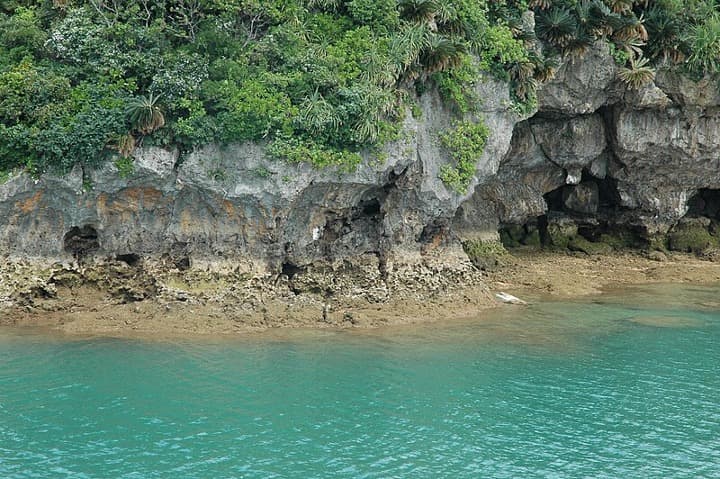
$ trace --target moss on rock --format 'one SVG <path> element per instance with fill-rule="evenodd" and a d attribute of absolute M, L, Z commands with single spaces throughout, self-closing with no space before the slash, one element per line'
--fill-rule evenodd
<path fill-rule="evenodd" d="M 508 262 L 509 254 L 502 243 L 498 241 L 468 240 L 463 243 L 463 247 L 470 260 L 479 270 L 490 271 L 496 270 Z"/>
<path fill-rule="evenodd" d="M 678 223 L 668 234 L 668 246 L 670 250 L 674 251 L 700 253 L 711 248 L 720 248 L 720 238 L 712 234 L 710 230 L 710 220 L 703 218 L 692 218 Z"/>
<path fill-rule="evenodd" d="M 526 246 L 541 247 L 542 243 L 540 232 L 537 228 L 533 228 L 533 229 L 527 232 L 525 236 L 521 239 L 521 243 Z"/>
<path fill-rule="evenodd" d="M 651 236 L 647 240 L 647 249 L 652 251 L 668 252 L 668 235 L 656 234 Z"/>
<path fill-rule="evenodd" d="M 562 249 L 567 249 L 568 245 L 572 238 L 576 237 L 578 234 L 578 228 L 576 224 L 567 222 L 550 223 L 547 229 L 548 237 L 552 246 Z"/>
<path fill-rule="evenodd" d="M 519 225 L 513 225 L 503 228 L 499 232 L 500 240 L 502 245 L 507 248 L 512 248 L 520 246 L 522 244 L 520 242 L 524 236 L 524 230 L 523 226 Z"/>
<path fill-rule="evenodd" d="M 578 235 L 579 236 L 572 237 L 568 242 L 567 248 L 572 251 L 577 251 L 585 253 L 589 255 L 603 255 L 612 253 L 613 247 L 606 243 L 602 242 L 592 242 Z"/>
<path fill-rule="evenodd" d="M 599 242 L 604 243 L 610 246 L 615 250 L 639 249 L 645 246 L 647 244 L 638 235 L 628 230 L 620 230 L 601 234 L 599 237 Z"/>

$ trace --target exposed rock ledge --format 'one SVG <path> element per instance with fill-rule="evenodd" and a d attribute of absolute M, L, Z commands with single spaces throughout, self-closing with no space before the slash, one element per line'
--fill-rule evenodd
<path fill-rule="evenodd" d="M 478 311 L 493 306 L 504 308 L 524 307 L 503 305 L 490 296 L 484 284 L 460 286 L 465 278 L 458 278 L 458 286 L 440 285 L 435 294 L 419 296 L 420 288 L 410 289 L 402 287 L 387 300 L 380 292 L 377 302 L 370 302 L 360 290 L 366 278 L 362 274 L 346 278 L 349 282 L 337 282 L 338 275 L 332 275 L 332 289 L 339 293 L 329 297 L 314 289 L 329 284 L 322 281 L 294 283 L 289 289 L 283 277 L 276 285 L 272 278 L 248 277 L 232 273 L 219 274 L 194 270 L 180 271 L 149 263 L 132 266 L 117 261 L 79 268 L 60 265 L 42 271 L 27 263 L 5 267 L 0 275 L 0 294 L 12 300 L 13 306 L 0 313 L 0 325 L 27 326 L 73 336 L 95 335 L 160 339 L 191 335 L 233 335 L 276 328 L 370 328 L 457 318 L 480 320 L 493 314 L 490 310 L 479 317 Z M 661 262 L 636 254 L 625 253 L 596 256 L 535 251 L 531 254 L 519 253 L 501 270 L 489 273 L 484 282 L 494 291 L 508 291 L 532 302 L 549 297 L 563 299 L 598 293 L 609 287 L 642 283 L 720 283 L 720 264 L 703 260 L 689 254 L 673 254 Z M 419 276 L 400 277 L 403 283 L 415 284 Z M 429 278 L 423 274 L 421 283 L 428 284 Z M 300 287 L 297 295 L 287 292 Z M 716 309 L 720 303 L 705 304 Z"/>
<path fill-rule="evenodd" d="M 78 167 L 65 177 L 45 175 L 37 179 L 19 173 L 0 186 L 0 251 L 10 265 L 27 260 L 56 270 L 44 279 L 60 287 L 102 264 L 123 281 L 106 283 L 109 293 L 128 303 L 147 297 L 180 294 L 164 282 L 136 295 L 125 282 L 164 280 L 178 274 L 218 275 L 257 284 L 257 297 L 235 303 L 249 309 L 266 308 L 268 297 L 289 299 L 281 304 L 297 305 L 307 300 L 314 311 L 339 298 L 370 305 L 397 300 L 419 301 L 452 296 L 453 286 L 478 287 L 473 304 L 484 302 L 481 274 L 462 250 L 463 241 L 497 239 L 499 231 L 510 244 L 542 244 L 586 251 L 588 243 L 605 245 L 609 236 L 636 247 L 673 247 L 696 250 L 697 245 L 718 246 L 720 211 L 720 97 L 713 81 L 692 82 L 669 71 L 660 71 L 655 82 L 640 91 L 628 91 L 617 80 L 615 66 L 605 47 L 600 44 L 582 60 L 562 66 L 556 78 L 540 92 L 538 112 L 525 118 L 513 112 L 505 84 L 482 78 L 477 87 L 483 102 L 481 114 L 492 132 L 470 189 L 464 196 L 448 190 L 438 178 L 439 168 L 450 160 L 438 143 L 438 133 L 452 127 L 452 116 L 432 93 L 421 98 L 422 119 L 407 115 L 402 138 L 387 147 L 387 159 L 366 161 L 366 166 L 351 174 L 315 170 L 306 165 L 289 165 L 267 159 L 262 145 L 211 146 L 181 158 L 177 152 L 150 148 L 135 151 L 135 171 L 124 179 L 111 161 L 96 168 Z M 22 305 L 22 292 L 33 287 L 32 277 L 17 281 L 15 266 L 6 266 L 2 285 L 17 284 L 14 292 L 5 293 L 5 304 Z"/>

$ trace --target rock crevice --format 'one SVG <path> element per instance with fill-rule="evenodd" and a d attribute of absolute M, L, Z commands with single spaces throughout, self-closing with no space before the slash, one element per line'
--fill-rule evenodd
<path fill-rule="evenodd" d="M 595 241 L 608 231 L 622 231 L 648 242 L 656 235 L 681 230 L 687 215 L 718 221 L 720 179 L 720 97 L 712 81 L 693 82 L 673 72 L 660 70 L 654 83 L 632 92 L 617 80 L 617 69 L 605 45 L 598 44 L 582 59 L 563 65 L 554 80 L 541 88 L 537 112 L 522 117 L 515 113 L 505 84 L 487 78 L 479 80 L 476 93 L 484 100 L 480 112 L 491 133 L 467 194 L 459 194 L 446 187 L 438 177 L 442 166 L 452 161 L 438 140 L 439 134 L 453 127 L 453 116 L 432 92 L 421 97 L 422 118 L 406 117 L 400 139 L 388 144 L 381 160 L 370 156 L 356 172 L 320 171 L 304 164 L 287 164 L 269 159 L 262 144 L 209 145 L 180 160 L 178 152 L 155 148 L 136 149 L 133 174 L 123 178 L 111 162 L 95 169 L 77 168 L 65 176 L 48 174 L 36 179 L 21 172 L 0 186 L 0 253 L 12 257 L 33 257 L 64 261 L 95 257 L 120 259 L 130 265 L 144 258 L 165 258 L 177 268 L 217 265 L 252 274 L 271 274 L 287 278 L 293 291 L 312 290 L 313 275 L 325 275 L 352 267 L 372 272 L 374 291 L 389 289 L 398 269 L 420 267 L 416 278 L 437 270 L 436 258 L 445 255 L 462 277 L 472 267 L 460 244 L 467 241 L 507 239 L 512 244 L 562 242 L 560 231 Z"/>

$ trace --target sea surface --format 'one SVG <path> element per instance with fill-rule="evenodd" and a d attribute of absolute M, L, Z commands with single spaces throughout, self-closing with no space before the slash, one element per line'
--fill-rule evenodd
<path fill-rule="evenodd" d="M 0 478 L 208 478 L 625 478 L 720 478 L 720 288 L 667 286 L 634 287 L 579 302 L 539 302 L 526 307 L 504 307 L 495 313 L 425 325 L 365 331 L 276 331 L 233 339 L 141 340 L 66 337 L 20 329 L 0 329 Z"/>

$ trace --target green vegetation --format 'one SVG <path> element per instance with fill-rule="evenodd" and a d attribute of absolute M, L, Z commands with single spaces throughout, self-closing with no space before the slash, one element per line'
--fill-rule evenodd
<path fill-rule="evenodd" d="M 509 83 L 517 112 L 532 111 L 537 85 L 553 77 L 560 55 L 581 55 L 599 38 L 611 43 L 615 59 L 623 64 L 621 78 L 634 89 L 651 80 L 658 63 L 675 64 L 695 77 L 720 67 L 720 6 L 713 0 L 217 0 L 0 0 L 0 172 L 20 168 L 38 174 L 49 169 L 66 171 L 78 164 L 91 164 L 109 156 L 129 157 L 138 145 L 178 146 L 183 153 L 212 142 L 224 144 L 248 141 L 266 142 L 273 157 L 350 171 L 399 133 L 400 121 L 422 93 L 435 88 L 460 119 L 474 114 L 480 101 L 471 87 L 483 71 Z M 471 135 L 463 147 L 447 139 L 457 153 L 458 166 L 445 168 L 442 179 L 461 192 L 472 177 L 470 151 L 482 144 Z M 536 13 L 535 32 L 522 15 L 530 8 Z M 543 50 L 536 45 L 537 37 L 545 43 Z"/>
<path fill-rule="evenodd" d="M 702 219 L 687 219 L 674 227 L 667 235 L 668 245 L 670 250 L 675 251 L 700 253 L 712 248 L 720 248 L 720 233 L 717 229 L 717 224 L 713 223 L 705 224 Z"/>
<path fill-rule="evenodd" d="M 632 88 L 639 88 L 654 78 L 653 65 L 663 64 L 675 65 L 690 76 L 699 77 L 707 73 L 715 74 L 720 66 L 720 3 L 715 0 L 530 0 L 529 5 L 536 13 L 536 34 L 559 54 L 575 56 L 584 54 L 596 40 L 605 40 L 610 44 L 612 55 L 622 67 L 620 78 Z"/>
<path fill-rule="evenodd" d="M 620 79 L 626 83 L 630 88 L 638 89 L 654 80 L 655 76 L 655 70 L 648 65 L 649 61 L 647 58 L 642 57 L 640 58 L 631 58 L 629 61 L 629 66 L 620 67 L 619 74 Z"/>
<path fill-rule="evenodd" d="M 465 121 L 456 123 L 453 128 L 440 134 L 440 142 L 450 153 L 455 162 L 455 166 L 443 165 L 440 172 L 440 179 L 449 187 L 461 194 L 466 193 L 475 173 L 477 163 L 483 152 L 490 132 L 481 119 L 477 122 Z"/>
<path fill-rule="evenodd" d="M 135 165 L 133 159 L 129 157 L 119 157 L 113 162 L 118 171 L 119 176 L 122 178 L 128 178 L 134 173 L 135 169 Z"/>
<path fill-rule="evenodd" d="M 517 248 L 523 246 L 538 248 L 542 247 L 542 241 L 539 229 L 537 225 L 525 224 L 527 225 L 507 225 L 499 230 L 500 241 L 505 248 Z"/>
<path fill-rule="evenodd" d="M 515 63 L 528 59 L 528 45 L 511 19 L 518 19 L 527 6 L 517 1 L 456 0 L 449 2 L 426 0 L 5 0 L 0 1 L 0 172 L 19 167 L 38 173 L 51 169 L 66 171 L 76 164 L 94 163 L 106 156 L 128 157 L 139 145 L 175 145 L 185 152 L 212 142 L 227 143 L 253 141 L 268 143 L 271 156 L 291 162 L 307 162 L 316 166 L 353 170 L 361 161 L 360 152 L 372 153 L 398 133 L 401 118 L 420 92 L 437 87 L 459 113 L 470 112 L 477 101 L 470 88 L 482 69 L 505 78 Z"/>
<path fill-rule="evenodd" d="M 128 106 L 126 110 L 126 117 L 131 129 L 141 135 L 147 135 L 152 133 L 165 125 L 165 121 L 164 116 L 159 106 L 157 105 L 158 97 L 150 93 L 149 97 L 141 96 L 128 102 Z"/>
<path fill-rule="evenodd" d="M 577 235 L 569 240 L 567 247 L 570 251 L 582 252 L 588 255 L 605 255 L 609 254 L 613 251 L 613 247 L 601 241 L 590 241 L 579 235 Z"/>
<path fill-rule="evenodd" d="M 463 249 L 472 263 L 479 269 L 487 271 L 491 271 L 509 262 L 510 255 L 501 242 L 489 240 L 469 240 L 463 242 Z"/>

